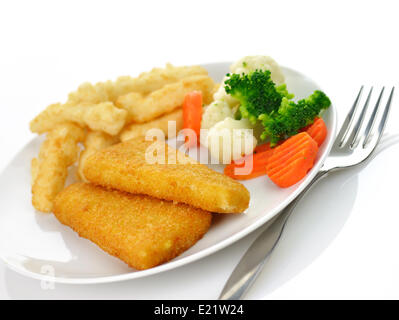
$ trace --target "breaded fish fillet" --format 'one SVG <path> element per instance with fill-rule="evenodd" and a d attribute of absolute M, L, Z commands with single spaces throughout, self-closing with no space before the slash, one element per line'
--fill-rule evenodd
<path fill-rule="evenodd" d="M 54 203 L 54 213 L 59 221 L 75 230 L 79 235 L 92 241 L 108 253 L 119 258 L 132 267 L 140 270 L 150 268 L 170 260 L 177 256 L 195 244 L 208 231 L 211 221 L 211 214 L 203 210 L 191 207 L 184 204 L 177 204 L 143 195 L 135 195 L 113 190 L 107 190 L 101 187 L 86 183 L 76 183 L 71 185 L 58 194 Z"/>
<path fill-rule="evenodd" d="M 85 177 L 92 182 L 107 187 L 133 193 L 146 194 L 157 198 L 181 202 L 212 212 L 225 213 L 241 213 L 248 207 L 250 196 L 248 191 L 243 185 L 227 176 L 212 170 L 170 147 L 163 142 L 155 142 L 145 141 L 142 137 L 123 142 L 94 153 L 86 160 L 83 170 Z"/>
<path fill-rule="evenodd" d="M 100 150 L 117 143 L 119 141 L 118 137 L 112 136 L 100 131 L 89 131 L 86 135 L 84 142 L 85 149 L 80 153 L 78 165 L 77 177 L 83 181 L 87 181 L 83 174 L 83 166 L 86 159 L 93 153 L 98 150 Z"/>

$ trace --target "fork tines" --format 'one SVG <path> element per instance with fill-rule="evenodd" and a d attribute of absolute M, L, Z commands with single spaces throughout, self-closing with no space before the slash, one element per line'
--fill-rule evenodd
<path fill-rule="evenodd" d="M 384 109 L 383 114 L 380 120 L 378 128 L 374 130 L 375 125 L 384 93 L 385 87 L 382 88 L 379 94 L 372 112 L 362 135 L 360 135 L 373 91 L 373 87 L 371 87 L 358 117 L 354 125 L 353 124 L 358 112 L 362 93 L 364 86 L 361 86 L 358 94 L 337 136 L 336 141 L 339 148 L 343 148 L 348 147 L 352 149 L 356 148 L 361 141 L 362 148 L 366 148 L 375 135 L 378 139 L 372 144 L 375 146 L 381 137 L 383 131 L 387 120 L 390 108 L 395 87 L 392 87 L 391 91 Z"/>

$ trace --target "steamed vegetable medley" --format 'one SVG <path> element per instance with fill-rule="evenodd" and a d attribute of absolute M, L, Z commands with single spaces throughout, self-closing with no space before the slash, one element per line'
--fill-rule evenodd
<path fill-rule="evenodd" d="M 206 107 L 202 116 L 201 129 L 209 129 L 205 134 L 201 133 L 201 143 L 209 149 L 211 155 L 222 163 L 229 164 L 225 169 L 225 174 L 237 179 L 243 180 L 267 174 L 271 180 L 281 187 L 287 187 L 301 180 L 314 164 L 318 148 L 326 136 L 327 130 L 323 120 L 319 116 L 323 110 L 331 105 L 330 99 L 322 91 L 316 90 L 309 97 L 296 101 L 284 82 L 284 76 L 279 66 L 272 58 L 265 56 L 249 56 L 241 59 L 230 67 L 231 73 L 227 74 L 218 90 L 214 95 L 214 101 Z M 253 156 L 253 170 L 247 175 L 236 175 L 233 170 L 243 165 L 235 163 L 249 155 Z M 274 163 L 270 163 L 270 158 L 274 159 Z"/>
<path fill-rule="evenodd" d="M 300 129 L 312 123 L 322 110 L 328 108 L 331 103 L 328 97 L 322 92 L 317 90 L 307 98 L 296 102 L 292 100 L 295 96 L 288 91 L 284 80 L 284 76 L 279 66 L 270 56 L 249 56 L 241 59 L 231 66 L 231 73 L 226 75 L 219 89 L 214 96 L 214 101 L 206 108 L 202 118 L 201 129 L 209 129 L 208 134 L 201 138 L 201 142 L 210 149 L 211 155 L 222 160 L 219 154 L 212 154 L 213 150 L 223 148 L 212 148 L 212 143 L 222 142 L 220 130 L 232 135 L 229 139 L 224 140 L 231 140 L 232 150 L 223 154 L 231 154 L 231 158 L 227 162 L 238 159 L 244 154 L 252 153 L 257 144 L 270 140 L 272 147 L 280 141 L 298 133 Z M 241 150 L 234 152 L 234 146 L 243 145 Z M 252 134 L 246 129 L 254 129 Z"/>

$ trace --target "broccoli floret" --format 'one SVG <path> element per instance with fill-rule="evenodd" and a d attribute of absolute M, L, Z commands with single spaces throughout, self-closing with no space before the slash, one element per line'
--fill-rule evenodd
<path fill-rule="evenodd" d="M 227 74 L 228 78 L 225 82 L 225 91 L 240 102 L 240 106 L 239 109 L 241 117 L 249 119 L 254 125 L 261 114 L 269 114 L 274 111 L 278 110 L 284 97 L 289 99 L 293 97 L 293 95 L 288 93 L 285 84 L 276 87 L 275 83 L 271 79 L 271 72 L 268 70 L 256 70 L 248 74 Z"/>
<path fill-rule="evenodd" d="M 300 129 L 312 123 L 319 114 L 321 110 L 328 108 L 331 104 L 330 99 L 321 91 L 317 90 L 311 95 L 305 99 L 300 100 L 296 103 L 284 97 L 278 110 L 267 114 L 265 113 L 259 116 L 260 121 L 261 120 L 264 127 L 264 131 L 261 136 L 262 140 L 270 136 L 271 147 L 279 141 L 287 138 L 298 133 Z"/>
<path fill-rule="evenodd" d="M 331 103 L 328 97 L 322 92 L 317 90 L 307 98 L 296 102 L 290 100 L 295 96 L 287 91 L 286 84 L 276 86 L 271 77 L 271 72 L 268 70 L 256 70 L 248 74 L 227 74 L 228 78 L 225 82 L 225 91 L 240 102 L 240 106 L 235 115 L 236 119 L 247 118 L 254 124 L 260 119 L 264 127 L 264 131 L 261 137 L 263 139 L 270 138 L 271 146 L 276 145 L 278 141 L 285 139 L 293 135 L 297 134 L 300 129 L 312 123 L 319 114 L 321 110 L 329 107 Z"/>

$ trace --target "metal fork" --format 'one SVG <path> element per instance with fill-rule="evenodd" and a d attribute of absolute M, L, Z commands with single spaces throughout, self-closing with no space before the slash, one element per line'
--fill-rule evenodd
<path fill-rule="evenodd" d="M 374 152 L 383 134 L 389 113 L 394 91 L 394 86 L 392 89 L 389 96 L 381 118 L 376 129 L 375 128 L 377 117 L 384 92 L 384 87 L 382 88 L 370 117 L 364 130 L 362 131 L 363 125 L 373 90 L 372 86 L 355 124 L 354 122 L 359 107 L 359 103 L 363 89 L 362 86 L 334 142 L 331 152 L 320 170 L 314 178 L 309 184 L 297 197 L 291 204 L 284 209 L 270 226 L 260 234 L 244 255 L 230 276 L 223 289 L 219 299 L 224 300 L 234 300 L 241 299 L 254 282 L 276 246 L 280 239 L 287 221 L 299 201 L 315 183 L 332 171 L 353 167 L 364 163 Z"/>

